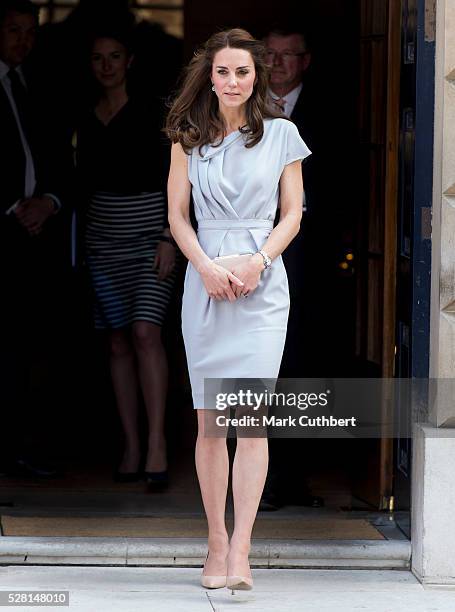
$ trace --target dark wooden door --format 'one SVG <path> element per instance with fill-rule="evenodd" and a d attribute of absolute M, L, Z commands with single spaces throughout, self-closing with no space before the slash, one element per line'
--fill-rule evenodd
<path fill-rule="evenodd" d="M 368 366 L 365 370 L 369 376 L 390 378 L 394 375 L 397 248 L 397 207 L 399 140 L 399 118 L 401 35 L 401 0 L 362 0 L 360 4 L 360 58 L 361 62 L 359 102 L 360 138 L 360 194 L 358 243 L 360 264 L 357 289 L 357 355 Z M 393 440 L 385 438 L 358 441 L 358 452 L 365 460 L 354 476 L 353 494 L 380 509 L 386 508 L 392 493 L 393 463 Z M 388 403 L 384 402 L 383 415 L 385 420 Z"/>
<path fill-rule="evenodd" d="M 431 262 L 431 221 L 432 177 L 433 153 L 434 107 L 435 3 L 427 3 L 423 0 L 403 0 L 402 39 L 402 67 L 400 105 L 400 163 L 398 237 L 396 375 L 401 378 L 426 379 L 429 372 L 429 349 Z M 410 507 L 410 482 L 412 447 L 409 418 L 411 397 L 408 404 L 398 405 L 401 427 L 395 441 L 394 474 L 394 492 L 395 508 L 407 511 Z M 410 523 L 405 513 L 398 520 L 401 528 L 410 536 Z M 425 384 L 418 387 L 425 393 Z"/>

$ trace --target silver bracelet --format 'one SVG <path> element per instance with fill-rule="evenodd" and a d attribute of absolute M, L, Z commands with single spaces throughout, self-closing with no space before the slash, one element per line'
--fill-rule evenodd
<path fill-rule="evenodd" d="M 264 265 L 264 269 L 267 269 L 271 267 L 272 261 L 268 254 L 264 251 L 262 250 L 257 251 L 262 255 Z"/>

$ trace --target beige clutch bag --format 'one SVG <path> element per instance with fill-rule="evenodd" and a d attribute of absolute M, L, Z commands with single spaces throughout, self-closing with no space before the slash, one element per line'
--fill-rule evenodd
<path fill-rule="evenodd" d="M 213 259 L 214 262 L 230 271 L 238 264 L 244 262 L 250 258 L 254 253 L 243 253 L 241 254 L 235 254 L 223 256 L 218 256 Z"/>

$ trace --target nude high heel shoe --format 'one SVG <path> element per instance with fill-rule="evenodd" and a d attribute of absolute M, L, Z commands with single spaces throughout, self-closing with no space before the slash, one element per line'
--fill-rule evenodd
<path fill-rule="evenodd" d="M 226 586 L 226 576 L 208 576 L 201 574 L 201 585 L 205 588 L 214 589 L 221 588 Z M 209 553 L 207 553 L 206 560 L 207 561 Z"/>
<path fill-rule="evenodd" d="M 226 586 L 231 590 L 233 596 L 235 590 L 251 590 L 253 587 L 253 579 L 251 578 L 240 576 L 227 576 L 226 581 Z"/>

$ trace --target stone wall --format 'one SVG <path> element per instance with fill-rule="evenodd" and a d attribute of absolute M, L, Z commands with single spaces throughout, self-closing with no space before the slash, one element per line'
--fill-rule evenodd
<path fill-rule="evenodd" d="M 430 378 L 455 379 L 455 35 L 455 0 L 436 0 L 436 39 L 434 151 L 433 185 L 431 325 L 430 334 Z M 412 553 L 411 566 L 414 573 L 423 583 L 438 585 L 455 584 L 455 524 L 453 517 L 455 502 L 455 407 L 454 394 L 449 390 L 453 387 L 446 382 L 438 387 L 443 390 L 440 401 L 435 403 L 431 410 L 428 424 L 415 424 L 413 447 L 411 535 Z M 434 0 L 425 0 L 431 30 L 431 10 L 434 6 Z"/>
<path fill-rule="evenodd" d="M 430 377 L 455 378 L 455 35 L 455 2 L 451 0 L 438 0 L 436 7 L 436 23 L 435 122 L 432 239 L 432 286 L 431 319 Z M 432 425 L 442 426 L 447 419 L 446 411 L 434 409 L 430 419 Z M 455 405 L 451 416 L 455 416 Z"/>

